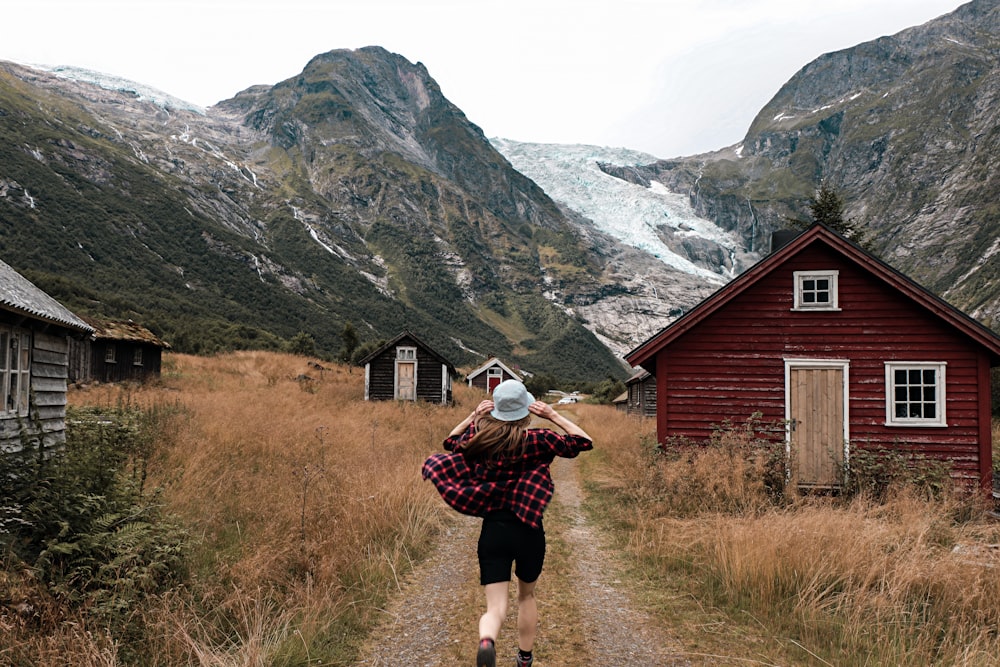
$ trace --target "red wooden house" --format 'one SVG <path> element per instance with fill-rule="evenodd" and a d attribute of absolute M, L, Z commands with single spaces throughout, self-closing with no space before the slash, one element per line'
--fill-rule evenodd
<path fill-rule="evenodd" d="M 658 440 L 665 443 L 672 436 L 704 441 L 725 420 L 741 422 L 760 412 L 766 422 L 784 423 L 790 469 L 799 488 L 837 487 L 852 448 L 895 448 L 951 463 L 954 477 L 992 488 L 990 368 L 1000 364 L 1000 337 L 825 226 L 815 224 L 626 355 L 629 363 L 642 366 L 656 377 Z"/>

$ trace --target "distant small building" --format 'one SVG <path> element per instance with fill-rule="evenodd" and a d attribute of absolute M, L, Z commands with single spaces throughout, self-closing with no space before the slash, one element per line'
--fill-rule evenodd
<path fill-rule="evenodd" d="M 656 378 L 644 369 L 638 368 L 626 382 L 627 394 L 625 411 L 630 415 L 656 418 Z"/>
<path fill-rule="evenodd" d="M 365 368 L 365 400 L 420 400 L 444 405 L 452 402 L 452 380 L 457 374 L 453 365 L 409 331 L 404 331 L 359 361 Z"/>
<path fill-rule="evenodd" d="M 627 412 L 628 393 L 627 391 L 622 393 L 612 400 L 612 403 L 617 411 L 622 412 Z"/>
<path fill-rule="evenodd" d="M 160 375 L 162 362 L 162 352 L 170 348 L 169 344 L 160 339 L 148 329 L 132 321 L 109 321 L 81 315 L 83 320 L 94 329 L 91 339 L 71 342 L 69 376 L 70 382 L 84 382 L 88 381 L 109 382 L 143 381 Z"/>
<path fill-rule="evenodd" d="M 523 381 L 522 376 L 518 373 L 508 367 L 495 357 L 491 357 L 484 364 L 467 375 L 467 382 L 469 386 L 478 388 L 489 394 L 492 394 L 493 389 L 503 381 L 511 379 Z"/>
<path fill-rule="evenodd" d="M 0 260 L 0 451 L 15 452 L 25 446 L 24 436 L 44 449 L 65 441 L 66 404 L 69 339 L 87 337 L 94 332 L 92 327 Z"/>

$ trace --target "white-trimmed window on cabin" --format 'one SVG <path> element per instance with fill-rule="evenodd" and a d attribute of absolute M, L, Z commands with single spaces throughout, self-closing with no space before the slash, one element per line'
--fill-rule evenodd
<path fill-rule="evenodd" d="M 894 361 L 885 363 L 885 370 L 887 394 L 886 403 L 886 424 L 892 426 L 946 426 L 945 401 L 945 380 L 946 362 L 910 362 Z"/>
<path fill-rule="evenodd" d="M 12 327 L 0 327 L 0 383 L 2 383 L 2 414 L 24 416 L 28 414 L 30 385 L 31 337 L 28 331 Z"/>
<path fill-rule="evenodd" d="M 134 366 L 143 366 L 143 352 L 141 347 L 136 347 L 133 353 L 133 360 L 132 362 Z"/>
<path fill-rule="evenodd" d="M 838 283 L 839 272 L 835 270 L 824 270 L 820 271 L 794 271 L 794 310 L 820 310 L 835 311 L 839 310 Z"/>
<path fill-rule="evenodd" d="M 105 363 L 116 363 L 116 348 L 114 344 L 107 344 L 105 347 Z"/>
<path fill-rule="evenodd" d="M 416 361 L 416 347 L 397 347 L 396 351 L 397 353 L 396 359 L 400 361 Z"/>

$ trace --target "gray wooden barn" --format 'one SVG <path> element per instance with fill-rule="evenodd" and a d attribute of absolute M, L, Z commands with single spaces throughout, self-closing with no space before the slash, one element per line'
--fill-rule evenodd
<path fill-rule="evenodd" d="M 143 381 L 160 375 L 163 350 L 171 349 L 169 345 L 146 328 L 132 321 L 111 321 L 85 316 L 80 317 L 94 329 L 94 333 L 88 340 L 70 340 L 69 377 L 70 382 L 84 382 L 88 381 L 109 382 Z"/>
<path fill-rule="evenodd" d="M 656 417 L 656 378 L 644 369 L 638 368 L 626 382 L 627 391 L 626 408 L 626 414 L 645 417 Z"/>
<path fill-rule="evenodd" d="M 19 451 L 26 444 L 25 437 L 35 446 L 46 448 L 62 443 L 65 438 L 66 404 L 69 339 L 89 337 L 94 332 L 91 327 L 4 262 L 0 261 L 0 448 L 7 452 Z"/>
<path fill-rule="evenodd" d="M 365 400 L 419 400 L 449 405 L 452 401 L 452 380 L 457 374 L 454 366 L 409 331 L 404 331 L 359 361 L 365 368 Z"/>

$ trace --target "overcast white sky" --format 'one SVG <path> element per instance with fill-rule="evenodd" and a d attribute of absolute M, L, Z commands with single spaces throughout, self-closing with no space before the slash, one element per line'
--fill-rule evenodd
<path fill-rule="evenodd" d="M 298 74 L 313 56 L 334 49 L 377 45 L 425 65 L 445 95 L 490 137 L 545 143 L 578 143 L 632 148 L 666 158 L 718 149 L 740 141 L 756 113 L 795 72 L 817 56 L 918 25 L 958 8 L 959 0 L 546 0 L 0 0 L 3 34 L 0 40 L 0 60 L 49 65 L 73 65 L 127 77 L 195 104 L 209 106 L 255 84 L 273 84 Z"/>

